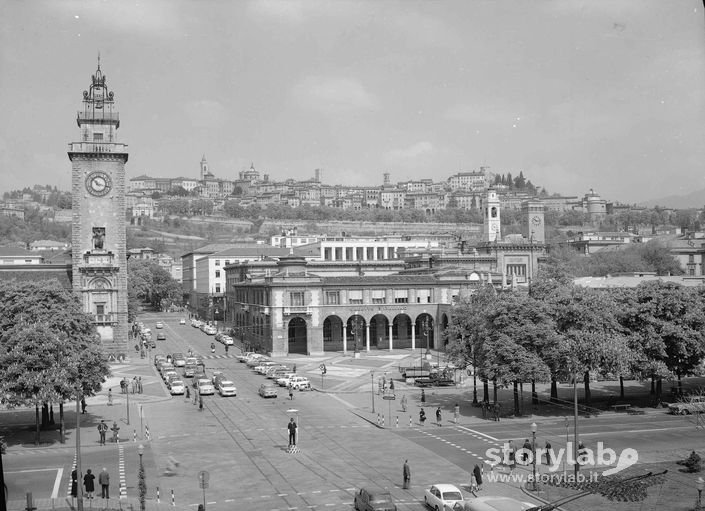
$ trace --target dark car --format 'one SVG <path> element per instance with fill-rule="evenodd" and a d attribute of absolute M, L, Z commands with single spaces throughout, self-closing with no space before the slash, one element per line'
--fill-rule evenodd
<path fill-rule="evenodd" d="M 390 493 L 386 490 L 378 490 L 367 488 L 361 488 L 356 494 L 354 500 L 354 508 L 358 511 L 397 511 L 397 508 Z"/>

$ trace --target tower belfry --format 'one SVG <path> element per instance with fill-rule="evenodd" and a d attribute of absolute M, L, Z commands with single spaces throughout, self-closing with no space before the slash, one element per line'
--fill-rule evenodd
<path fill-rule="evenodd" d="M 83 92 L 83 104 L 77 115 L 77 124 L 80 130 L 79 141 L 69 143 L 68 156 L 72 163 L 72 266 L 74 291 L 81 295 L 85 312 L 93 317 L 105 351 L 115 354 L 127 353 L 127 277 L 125 199 L 125 164 L 128 158 L 127 145 L 117 141 L 117 131 L 120 125 L 119 115 L 114 105 L 114 93 L 108 89 L 105 75 L 101 72 L 99 56 L 97 71 L 92 75 L 89 89 Z"/>

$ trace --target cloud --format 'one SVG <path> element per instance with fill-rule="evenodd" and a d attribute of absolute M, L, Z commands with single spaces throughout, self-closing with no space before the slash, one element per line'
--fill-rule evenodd
<path fill-rule="evenodd" d="M 349 78 L 328 76 L 311 76 L 306 78 L 294 87 L 292 94 L 295 101 L 302 106 L 327 114 L 338 114 L 359 111 L 371 111 L 376 109 L 378 105 L 375 97 L 368 92 L 358 80 Z"/>
<path fill-rule="evenodd" d="M 434 152 L 434 147 L 432 143 L 428 141 L 421 141 L 406 147 L 394 149 L 387 152 L 384 156 L 385 163 L 389 165 L 409 167 L 407 166 L 415 166 L 421 162 L 425 162 Z"/>
<path fill-rule="evenodd" d="M 227 117 L 225 107 L 220 103 L 216 101 L 203 99 L 189 102 L 184 104 L 184 109 L 191 126 L 198 128 L 212 128 L 219 127 L 225 124 Z"/>

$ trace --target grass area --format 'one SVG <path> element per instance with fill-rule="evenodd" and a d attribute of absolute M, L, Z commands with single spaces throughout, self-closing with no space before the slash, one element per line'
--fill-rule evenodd
<path fill-rule="evenodd" d="M 650 486 L 646 490 L 646 498 L 640 501 L 632 502 L 621 502 L 609 499 L 600 495 L 590 495 L 561 506 L 566 511 L 590 510 L 611 511 L 680 511 L 693 510 L 697 499 L 696 480 L 704 473 L 684 473 L 681 466 L 675 460 L 671 462 L 649 463 L 638 464 L 620 473 L 621 477 L 628 477 L 641 475 L 651 472 L 655 474 L 667 470 L 666 475 L 655 479 L 659 482 Z M 561 498 L 576 495 L 576 490 L 543 484 L 541 488 L 540 497 L 551 502 Z M 626 497 L 629 493 L 625 491 L 618 494 Z"/>

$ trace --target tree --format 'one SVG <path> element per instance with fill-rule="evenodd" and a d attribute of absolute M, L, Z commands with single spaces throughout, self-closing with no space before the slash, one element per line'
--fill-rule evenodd
<path fill-rule="evenodd" d="M 128 295 L 148 303 L 157 310 L 163 309 L 174 303 L 181 303 L 182 291 L 180 284 L 173 278 L 171 274 L 152 260 L 131 259 L 128 263 Z"/>
<path fill-rule="evenodd" d="M 62 287 L 57 280 L 34 283 L 0 282 L 0 402 L 13 406 L 35 404 L 38 422 L 38 405 L 58 401 L 60 406 L 61 437 L 63 442 L 64 433 L 63 402 L 79 394 L 92 395 L 99 390 L 104 380 L 110 373 L 106 357 L 101 351 L 100 342 L 91 317 L 83 312 L 81 300 L 69 290 Z"/>

